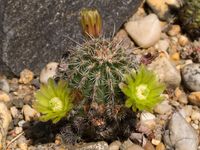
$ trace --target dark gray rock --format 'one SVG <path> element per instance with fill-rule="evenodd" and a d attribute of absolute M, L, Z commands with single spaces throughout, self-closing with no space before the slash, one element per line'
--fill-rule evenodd
<path fill-rule="evenodd" d="M 142 1 L 143 0 L 75 0 L 27 0 L 0 0 L 0 4 L 4 1 L 4 5 L 0 5 L 2 7 L 0 14 L 0 49 L 0 72 L 6 72 L 10 71 L 17 75 L 25 68 L 31 69 L 33 71 L 37 74 L 49 61 L 58 61 L 64 52 L 75 44 L 69 37 L 76 41 L 81 42 L 83 37 L 82 36 L 79 19 L 79 12 L 84 7 L 96 7 L 101 12 L 103 19 L 103 29 L 105 34 L 110 37 L 114 32 L 118 30 L 127 19 L 129 17 L 137 10 Z M 3 27 L 3 33 L 2 30 L 2 25 Z"/>

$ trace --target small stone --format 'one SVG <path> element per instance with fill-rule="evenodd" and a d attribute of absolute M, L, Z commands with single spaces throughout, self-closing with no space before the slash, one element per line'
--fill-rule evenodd
<path fill-rule="evenodd" d="M 125 25 L 125 29 L 131 37 L 140 47 L 147 48 L 154 45 L 160 39 L 161 33 L 161 28 L 159 20 L 155 14 L 151 14 L 139 20 L 131 21 L 127 22 Z"/>
<path fill-rule="evenodd" d="M 22 132 L 23 130 L 23 128 L 21 127 L 15 127 L 14 131 L 15 129 L 15 134 L 18 134 Z"/>
<path fill-rule="evenodd" d="M 153 145 L 159 145 L 161 141 L 156 139 L 152 139 L 152 141 L 151 141 Z"/>
<path fill-rule="evenodd" d="M 190 123 L 192 119 L 189 117 L 187 117 L 185 118 L 188 123 Z"/>
<path fill-rule="evenodd" d="M 52 78 L 56 75 L 58 67 L 58 63 L 56 62 L 51 62 L 47 64 L 42 70 L 40 74 L 40 82 L 46 84 L 49 78 Z"/>
<path fill-rule="evenodd" d="M 10 100 L 10 96 L 6 93 L 2 91 L 0 91 L 0 101 L 5 102 L 9 102 Z"/>
<path fill-rule="evenodd" d="M 24 120 L 20 120 L 18 123 L 19 128 L 20 127 L 24 127 L 22 126 L 27 122 Z"/>
<path fill-rule="evenodd" d="M 200 112 L 196 110 L 193 110 L 192 113 L 191 118 L 193 121 L 198 120 L 200 121 Z"/>
<path fill-rule="evenodd" d="M 165 114 L 171 114 L 172 112 L 172 106 L 168 104 L 170 103 L 168 101 L 164 101 L 159 104 L 155 106 L 157 107 L 155 107 L 154 110 L 156 113 L 164 115 Z"/>
<path fill-rule="evenodd" d="M 125 141 L 124 141 L 122 145 L 120 146 L 120 150 L 127 150 L 127 148 L 133 145 L 133 142 L 129 139 Z"/>
<path fill-rule="evenodd" d="M 166 40 L 160 40 L 157 45 L 158 45 L 158 50 L 163 51 L 167 51 L 169 47 L 169 41 L 165 39 Z"/>
<path fill-rule="evenodd" d="M 185 111 L 186 117 L 190 117 L 192 115 L 192 111 L 193 111 L 192 105 L 187 105 L 183 107 L 184 111 Z"/>
<path fill-rule="evenodd" d="M 13 99 L 12 103 L 15 107 L 20 109 L 24 106 L 23 99 Z"/>
<path fill-rule="evenodd" d="M 151 142 L 147 141 L 145 145 L 144 146 L 144 150 L 155 150 L 155 149 Z"/>
<path fill-rule="evenodd" d="M 149 69 L 155 72 L 155 73 L 160 81 L 161 82 L 163 82 L 168 86 L 178 87 L 180 85 L 181 79 L 180 73 L 176 68 L 174 64 L 165 56 L 160 55 L 160 56 L 155 59 L 152 63 L 148 65 L 148 69 Z"/>
<path fill-rule="evenodd" d="M 18 109 L 14 106 L 13 105 L 10 109 L 11 114 L 13 118 L 18 118 L 19 114 L 19 113 Z"/>
<path fill-rule="evenodd" d="M 127 150 L 144 150 L 141 146 L 134 144 L 131 145 L 131 146 L 126 149 Z"/>
<path fill-rule="evenodd" d="M 168 31 L 168 34 L 171 36 L 175 36 L 180 33 L 181 29 L 179 25 L 172 25 L 171 29 Z"/>
<path fill-rule="evenodd" d="M 119 141 L 115 141 L 113 142 L 109 145 L 108 150 L 119 150 L 120 146 L 122 143 Z"/>
<path fill-rule="evenodd" d="M 200 106 L 200 92 L 194 92 L 190 93 L 190 95 L 188 97 L 188 98 L 191 103 L 195 105 Z"/>
<path fill-rule="evenodd" d="M 165 145 L 161 142 L 156 146 L 156 150 L 165 150 Z"/>
<path fill-rule="evenodd" d="M 26 138 L 23 136 L 21 136 L 18 140 L 17 142 L 18 146 L 20 149 L 21 150 L 28 150 L 28 147 Z"/>
<path fill-rule="evenodd" d="M 25 121 L 31 121 L 31 118 L 35 117 L 37 113 L 37 111 L 29 106 L 30 105 L 24 105 L 22 109 L 25 119 Z"/>
<path fill-rule="evenodd" d="M 172 60 L 177 61 L 181 60 L 180 59 L 180 55 L 177 51 L 176 53 L 172 54 L 172 57 L 171 55 Z"/>
<path fill-rule="evenodd" d="M 189 42 L 188 38 L 186 36 L 182 35 L 178 38 L 178 40 L 179 44 L 183 47 L 187 45 Z"/>
<path fill-rule="evenodd" d="M 24 84 L 28 84 L 29 83 L 33 80 L 34 76 L 33 72 L 27 69 L 25 69 L 20 73 L 20 77 L 19 82 Z"/>
<path fill-rule="evenodd" d="M 156 124 L 155 120 L 156 118 L 154 114 L 147 112 L 142 112 L 140 118 L 141 125 L 142 124 L 146 126 L 151 129 L 153 129 L 154 128 Z"/>
<path fill-rule="evenodd" d="M 191 124 L 194 129 L 198 130 L 198 128 L 199 128 L 197 124 L 193 123 Z"/>
<path fill-rule="evenodd" d="M 8 82 L 6 78 L 7 77 L 1 76 L 0 77 L 0 90 L 4 91 L 5 92 L 9 93 L 10 89 L 9 83 Z"/>
<path fill-rule="evenodd" d="M 98 142 L 93 142 L 82 145 L 80 145 L 74 149 L 78 150 L 107 150 L 108 148 L 108 144 L 106 142 L 102 141 Z"/>
<path fill-rule="evenodd" d="M 191 63 L 193 64 L 189 64 L 185 66 L 184 66 L 181 72 L 184 85 L 190 90 L 195 92 L 196 91 L 200 91 L 200 64 L 198 63 L 194 64 L 196 63 Z"/>
<path fill-rule="evenodd" d="M 175 91 L 175 95 L 178 101 L 184 104 L 187 104 L 188 102 L 186 93 L 182 91 L 178 88 L 176 88 Z"/>

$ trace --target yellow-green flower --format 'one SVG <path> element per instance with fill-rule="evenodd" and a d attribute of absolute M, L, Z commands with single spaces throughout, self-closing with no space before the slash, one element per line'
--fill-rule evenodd
<path fill-rule="evenodd" d="M 56 85 L 53 79 L 49 79 L 48 82 L 49 83 L 45 85 L 41 85 L 41 88 L 35 94 L 36 101 L 35 102 L 33 105 L 36 110 L 41 113 L 40 121 L 45 121 L 52 120 L 54 124 L 67 115 L 67 113 L 71 110 L 73 106 L 71 100 L 70 91 L 68 87 L 68 85 L 65 81 L 61 80 Z"/>
<path fill-rule="evenodd" d="M 151 71 L 146 68 L 143 64 L 137 72 L 134 70 L 129 74 L 125 75 L 124 82 L 120 83 L 119 86 L 122 91 L 127 97 L 125 104 L 126 107 L 132 107 L 133 111 L 136 111 L 137 109 L 141 110 L 152 111 L 153 107 L 163 99 L 163 98 L 161 95 L 163 92 L 165 88 L 165 85 L 159 82 L 158 81 L 155 74 Z"/>

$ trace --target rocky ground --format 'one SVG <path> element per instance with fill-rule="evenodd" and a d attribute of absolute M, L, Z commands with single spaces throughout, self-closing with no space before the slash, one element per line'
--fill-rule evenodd
<path fill-rule="evenodd" d="M 65 144 L 59 134 L 53 134 L 57 131 L 48 130 L 48 124 L 41 124 L 36 121 L 40 114 L 31 107 L 34 100 L 34 92 L 39 88 L 40 82 L 45 83 L 48 78 L 55 75 L 58 63 L 54 62 L 49 63 L 41 72 L 40 76 L 36 76 L 33 72 L 27 69 L 21 71 L 19 78 L 8 78 L 2 74 L 0 77 L 0 112 L 1 116 L 0 129 L 0 150 L 6 145 L 7 150 L 55 150 L 62 150 L 66 149 L 73 150 L 120 150 L 163 150 L 167 149 L 186 150 L 195 150 L 200 149 L 199 143 L 200 123 L 200 41 L 191 41 L 181 30 L 181 25 L 173 23 L 173 24 L 158 20 L 157 14 L 147 14 L 142 6 L 115 36 L 114 40 L 123 40 L 123 45 L 132 53 L 136 54 L 138 59 L 143 63 L 147 64 L 148 68 L 154 71 L 160 80 L 166 84 L 168 88 L 164 94 L 165 100 L 156 106 L 153 113 L 145 112 L 138 113 L 138 120 L 136 131 L 131 134 L 130 138 L 125 141 L 114 141 L 110 143 L 103 141 L 88 143 L 81 143 L 74 145 Z M 39 124 L 36 128 L 29 128 L 37 123 Z"/>

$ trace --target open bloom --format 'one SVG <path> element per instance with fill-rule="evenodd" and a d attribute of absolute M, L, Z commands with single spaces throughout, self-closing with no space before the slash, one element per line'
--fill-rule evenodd
<path fill-rule="evenodd" d="M 45 121 L 52 120 L 54 124 L 67 115 L 67 113 L 71 110 L 73 106 L 71 100 L 70 91 L 66 82 L 61 80 L 56 85 L 53 79 L 49 79 L 47 85 L 41 85 L 41 88 L 35 94 L 35 96 L 36 100 L 34 104 L 34 108 L 39 112 L 41 113 L 40 121 Z"/>
<path fill-rule="evenodd" d="M 148 70 L 142 65 L 140 69 L 137 72 L 133 70 L 130 74 L 125 75 L 124 82 L 120 83 L 119 86 L 122 91 L 127 97 L 127 99 L 125 103 L 126 107 L 132 107 L 133 111 L 136 111 L 136 109 L 143 110 L 152 111 L 153 107 L 163 99 L 163 98 L 161 95 L 163 92 L 165 88 L 164 84 L 161 83 L 157 81 L 156 75 L 151 71 Z"/>

